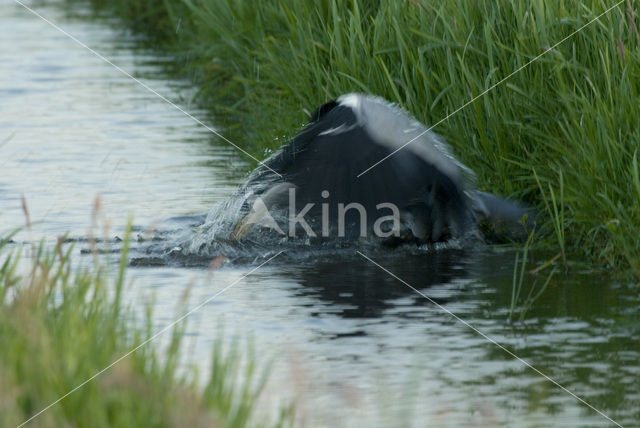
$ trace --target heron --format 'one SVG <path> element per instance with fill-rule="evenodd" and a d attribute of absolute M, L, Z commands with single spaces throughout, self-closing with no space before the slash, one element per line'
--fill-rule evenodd
<path fill-rule="evenodd" d="M 323 104 L 312 113 L 308 125 L 254 170 L 239 191 L 245 198 L 240 219 L 235 225 L 231 237 L 240 241 L 257 228 L 266 233 L 276 233 L 287 239 L 337 239 L 349 241 L 364 239 L 380 239 L 386 242 L 407 242 L 432 243 L 477 236 L 480 224 L 489 224 L 504 230 L 521 232 L 532 225 L 534 212 L 521 204 L 474 188 L 475 174 L 457 159 L 446 142 L 403 109 L 377 96 L 350 93 Z"/>

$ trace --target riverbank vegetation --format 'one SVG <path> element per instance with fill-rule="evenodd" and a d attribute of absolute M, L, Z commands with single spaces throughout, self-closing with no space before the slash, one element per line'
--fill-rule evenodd
<path fill-rule="evenodd" d="M 35 416 L 26 426 L 52 427 L 153 427 L 270 426 L 255 418 L 257 400 L 264 386 L 264 377 L 254 363 L 247 364 L 245 370 L 238 367 L 238 352 L 231 347 L 224 351 L 221 341 L 214 345 L 210 376 L 203 387 L 197 384 L 197 376 L 187 376 L 184 365 L 180 368 L 179 360 L 183 347 L 185 326 L 182 322 L 166 333 L 168 346 L 161 349 L 154 343 L 146 343 L 153 337 L 151 305 L 147 308 L 146 323 L 137 322 L 121 301 L 125 280 L 128 237 L 125 241 L 115 275 L 110 275 L 102 257 L 95 255 L 93 267 L 73 268 L 71 257 L 73 246 L 62 246 L 62 239 L 54 250 L 45 250 L 43 245 L 28 248 L 32 254 L 28 261 L 22 260 L 8 238 L 0 239 L 0 380 L 0 427 L 16 427 Z M 273 426 L 289 426 L 291 412 L 284 408 L 280 418 Z M 52 403 L 57 403 L 39 414 Z"/>
<path fill-rule="evenodd" d="M 476 172 L 479 188 L 523 200 L 539 209 L 538 244 L 554 246 L 563 257 L 585 258 L 599 266 L 640 273 L 640 175 L 638 161 L 640 102 L 640 35 L 636 1 L 567 0 L 550 2 L 519 0 L 502 1 L 478 0 L 406 0 L 387 2 L 368 0 L 313 2 L 294 0 L 253 2 L 245 0 L 90 0 L 96 10 L 112 12 L 131 28 L 144 32 L 158 47 L 175 55 L 175 65 L 192 78 L 199 89 L 199 101 L 211 110 L 222 133 L 261 159 L 298 131 L 314 107 L 341 94 L 356 91 L 380 95 L 406 108 L 449 141 L 458 157 Z"/>

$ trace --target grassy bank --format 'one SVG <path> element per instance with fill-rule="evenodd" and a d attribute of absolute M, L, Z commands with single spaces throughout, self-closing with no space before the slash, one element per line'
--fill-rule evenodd
<path fill-rule="evenodd" d="M 521 0 L 405 0 L 389 2 L 370 0 L 315 2 L 295 0 L 257 2 L 241 0 L 185 0 L 178 2 L 158 0 L 91 0 L 99 10 L 109 9 L 131 27 L 146 33 L 158 46 L 175 54 L 177 64 L 200 88 L 200 101 L 211 109 L 225 134 L 260 158 L 297 131 L 314 107 L 345 92 L 360 91 L 380 95 L 403 106 L 427 124 L 436 123 L 605 11 L 616 1 L 588 0 L 537 1 Z M 477 173 L 479 188 L 522 199 L 540 208 L 539 238 L 561 251 L 585 256 L 598 265 L 631 270 L 640 275 L 640 176 L 637 150 L 640 138 L 640 38 L 637 0 L 627 0 L 435 128 L 454 146 L 455 153 Z"/>
<path fill-rule="evenodd" d="M 34 257 L 26 274 L 18 275 L 19 258 L 7 248 L 8 242 L 0 239 L 0 386 L 0 427 L 16 427 L 108 366 L 151 337 L 151 307 L 147 312 L 147 328 L 132 323 L 132 316 L 120 300 L 125 281 L 127 251 L 125 246 L 115 280 L 110 280 L 105 265 L 82 270 L 73 268 L 70 258 L 72 248 L 64 249 L 60 246 L 52 252 L 34 248 Z M 220 427 L 268 426 L 254 420 L 255 405 L 264 383 L 251 363 L 247 372 L 238 370 L 237 354 L 232 351 L 223 352 L 220 342 L 214 347 L 210 377 L 202 388 L 178 374 L 178 359 L 183 343 L 184 324 L 178 324 L 168 335 L 170 339 L 169 347 L 161 353 L 151 343 L 142 347 L 40 415 L 26 426 L 51 427 Z M 284 412 L 281 421 L 272 425 L 283 426 L 290 413 Z"/>

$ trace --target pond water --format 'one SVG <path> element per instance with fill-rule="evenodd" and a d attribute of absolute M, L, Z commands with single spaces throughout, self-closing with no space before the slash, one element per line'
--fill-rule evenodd
<path fill-rule="evenodd" d="M 225 338 L 253 336 L 257 359 L 274 359 L 264 405 L 273 407 L 295 396 L 301 421 L 311 426 L 613 426 L 612 422 L 445 312 L 444 308 L 505 347 L 623 426 L 640 425 L 640 299 L 636 289 L 605 276 L 573 270 L 568 276 L 558 272 L 521 321 L 509 322 L 515 249 L 483 248 L 460 250 L 359 250 L 433 301 L 427 299 L 349 248 L 334 252 L 286 251 L 246 277 L 242 277 L 280 251 L 277 246 L 209 272 L 210 256 L 155 257 L 153 248 L 141 243 L 134 248 L 127 299 L 132 308 L 142 310 L 152 295 L 155 300 L 155 327 L 159 329 L 171 322 L 186 288 L 191 286 L 189 304 L 192 308 L 233 284 L 190 316 L 188 327 L 189 351 L 184 364 L 198 364 L 204 376 L 211 347 L 224 327 Z M 20 196 L 25 197 L 33 227 L 17 236 L 19 241 L 55 240 L 61 234 L 85 239 L 90 233 L 120 236 L 130 214 L 140 235 L 148 228 L 159 228 L 163 249 L 181 245 L 201 216 L 236 191 L 249 169 L 244 155 L 12 0 L 0 0 L 0 232 L 26 224 Z M 211 126 L 215 126 L 193 102 L 193 89 L 163 72 L 167 59 L 145 48 L 135 36 L 75 11 L 72 19 L 61 6 L 35 4 L 39 13 Z M 522 295 L 544 284 L 549 270 L 537 275 L 526 274 Z M 110 229 L 91 228 L 96 196 L 101 195 L 97 221 Z M 534 254 L 530 268 L 553 255 Z M 77 243 L 78 259 L 85 244 Z"/>

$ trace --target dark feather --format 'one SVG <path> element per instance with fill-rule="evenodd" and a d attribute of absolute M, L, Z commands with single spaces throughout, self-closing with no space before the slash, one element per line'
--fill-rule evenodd
<path fill-rule="evenodd" d="M 306 204 L 314 204 L 305 217 L 318 234 L 323 203 L 329 205 L 329 222 L 335 230 L 338 219 L 338 204 L 359 203 L 366 209 L 367 225 L 369 229 L 380 215 L 390 215 L 390 210 L 376 208 L 380 204 L 391 203 L 404 213 L 420 212 L 419 220 L 428 223 L 424 225 L 429 232 L 422 238 L 428 242 L 462 234 L 472 226 L 473 222 L 460 172 L 448 174 L 452 169 L 460 169 L 454 159 L 447 159 L 448 153 L 435 145 L 446 146 L 429 132 L 358 178 L 359 174 L 391 153 L 393 149 L 409 140 L 412 134 L 408 133 L 404 141 L 380 138 L 387 130 L 374 127 L 415 126 L 416 122 L 403 112 L 379 99 L 357 95 L 363 103 L 372 103 L 373 108 L 367 104 L 359 111 L 339 99 L 323 105 L 312 116 L 315 120 L 285 146 L 266 161 L 268 166 L 280 174 L 281 178 L 262 166 L 252 176 L 247 185 L 255 188 L 254 193 L 259 194 L 277 183 L 286 182 L 295 186 L 296 211 L 300 211 Z M 360 214 L 355 210 L 348 210 L 346 216 L 347 238 L 359 235 Z M 386 115 L 387 123 L 366 123 L 366 115 L 381 115 Z M 430 162 L 420 149 L 435 151 L 437 158 Z M 406 129 L 388 130 L 402 137 Z M 449 171 L 443 171 L 435 162 L 446 163 Z M 426 129 L 422 126 L 409 130 L 415 134 Z M 329 197 L 322 197 L 322 191 L 329 191 Z"/>

